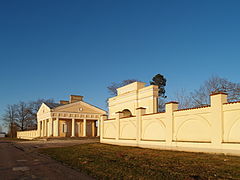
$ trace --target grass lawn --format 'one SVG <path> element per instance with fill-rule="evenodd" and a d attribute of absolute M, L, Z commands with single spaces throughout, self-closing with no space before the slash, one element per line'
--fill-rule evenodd
<path fill-rule="evenodd" d="M 240 157 L 201 153 L 197 153 L 170 151 L 158 150 L 119 146 L 96 143 L 90 144 L 83 144 L 69 147 L 40 149 L 40 152 L 46 154 L 55 159 L 69 165 L 98 179 L 154 179 L 229 179 L 240 179 Z"/>
<path fill-rule="evenodd" d="M 2 141 L 28 141 L 30 140 L 16 138 L 7 137 L 3 137 L 1 138 L 0 139 Z"/>

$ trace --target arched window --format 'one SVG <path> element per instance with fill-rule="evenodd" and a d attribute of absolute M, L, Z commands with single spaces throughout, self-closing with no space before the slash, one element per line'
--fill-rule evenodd
<path fill-rule="evenodd" d="M 132 116 L 132 114 L 130 110 L 126 109 L 125 109 L 121 112 L 123 113 L 123 117 L 128 117 Z"/>

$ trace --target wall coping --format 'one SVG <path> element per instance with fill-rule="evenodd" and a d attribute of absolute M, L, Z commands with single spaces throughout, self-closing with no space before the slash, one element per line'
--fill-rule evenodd
<path fill-rule="evenodd" d="M 136 109 L 136 110 L 141 109 L 147 109 L 143 107 L 139 107 L 137 108 Z"/>
<path fill-rule="evenodd" d="M 137 117 L 135 116 L 128 116 L 126 117 L 122 117 L 118 119 L 121 119 L 128 118 Z"/>
<path fill-rule="evenodd" d="M 105 119 L 104 121 L 112 120 L 116 120 L 116 118 L 113 118 L 109 119 Z"/>
<path fill-rule="evenodd" d="M 122 113 L 124 112 L 121 111 L 117 111 L 119 112 L 115 112 L 115 114 Z"/>
<path fill-rule="evenodd" d="M 19 132 L 28 132 L 33 131 L 37 131 L 37 129 L 33 130 L 26 130 L 16 131 Z"/>
<path fill-rule="evenodd" d="M 175 101 L 171 101 L 166 103 L 164 104 L 178 104 L 180 103 Z"/>
<path fill-rule="evenodd" d="M 205 105 L 207 106 L 196 107 L 192 108 L 180 109 L 174 111 L 184 111 L 198 109 L 212 107 L 209 105 Z"/>
<path fill-rule="evenodd" d="M 219 94 L 228 95 L 228 93 L 222 92 L 218 92 L 214 93 L 211 93 L 210 96 L 218 95 Z"/>
<path fill-rule="evenodd" d="M 156 112 L 158 113 L 155 113 L 145 114 L 141 116 L 149 115 L 160 114 L 164 114 L 166 112 Z"/>
<path fill-rule="evenodd" d="M 225 104 L 223 105 L 230 104 L 240 103 L 240 101 L 234 101 L 232 102 L 223 103 Z"/>

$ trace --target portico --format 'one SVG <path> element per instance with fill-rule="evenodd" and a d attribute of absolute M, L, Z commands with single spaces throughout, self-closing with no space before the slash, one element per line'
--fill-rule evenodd
<path fill-rule="evenodd" d="M 100 136 L 100 131 L 98 127 L 99 126 L 100 116 L 107 113 L 105 111 L 87 103 L 82 100 L 82 96 L 76 96 L 70 95 L 70 101 L 62 101 L 58 104 L 52 103 L 43 103 L 39 110 L 37 115 L 38 119 L 38 137 L 76 137 L 95 136 Z"/>

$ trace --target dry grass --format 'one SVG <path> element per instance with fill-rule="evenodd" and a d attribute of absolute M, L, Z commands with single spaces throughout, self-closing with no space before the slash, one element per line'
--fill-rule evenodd
<path fill-rule="evenodd" d="M 29 141 L 31 140 L 23 139 L 16 138 L 6 137 L 2 137 L 1 139 L 0 137 L 0 141 Z"/>
<path fill-rule="evenodd" d="M 240 179 L 240 157 L 220 155 L 201 153 L 179 152 L 148 149 L 118 146 L 95 143 L 93 144 L 84 144 L 70 147 L 41 149 L 41 152 L 48 155 L 57 160 L 67 164 L 98 179 L 175 179 Z"/>

